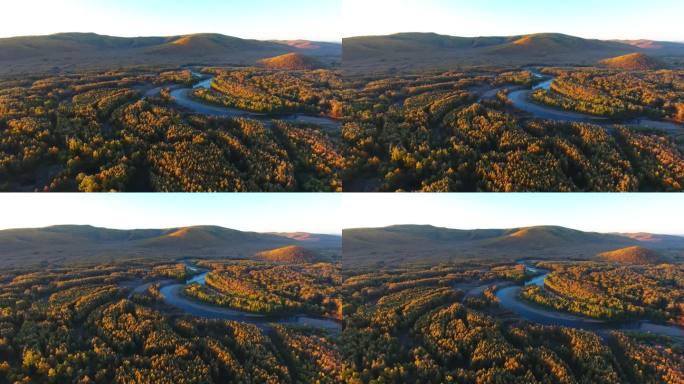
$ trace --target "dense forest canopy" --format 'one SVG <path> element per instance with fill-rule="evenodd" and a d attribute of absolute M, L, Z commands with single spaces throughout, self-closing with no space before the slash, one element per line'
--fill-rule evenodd
<path fill-rule="evenodd" d="M 0 80 L 0 189 L 8 191 L 421 191 L 681 191 L 684 184 L 684 74 L 674 69 L 625 72 L 602 68 L 542 68 L 539 73 L 528 68 L 471 68 L 467 70 L 388 75 L 351 75 L 335 70 L 275 70 L 253 67 L 230 68 L 206 67 L 195 72 L 185 69 L 123 70 Z M 519 109 L 508 96 L 534 87 L 524 101 L 562 112 L 587 115 L 578 121 L 538 118 Z M 549 87 L 536 87 L 546 76 L 554 76 Z M 180 102 L 179 97 L 199 108 L 195 110 Z M 204 78 L 208 86 L 195 86 Z M 226 112 L 217 116 L 206 110 Z"/>
<path fill-rule="evenodd" d="M 306 112 L 339 118 L 343 115 L 338 74 L 323 70 L 292 73 L 247 69 L 224 70 L 208 69 L 201 75 L 186 69 L 172 70 L 149 69 L 82 73 L 47 77 L 41 76 L 0 80 L 0 190 L 15 191 L 342 191 L 339 173 L 343 165 L 343 157 L 337 133 L 311 123 L 280 120 L 260 120 L 236 117 L 214 117 L 189 111 L 179 106 L 170 95 L 170 90 L 191 86 L 201 80 L 200 76 L 216 75 L 212 90 L 195 90 L 195 98 L 251 111 L 274 112 Z"/>
<path fill-rule="evenodd" d="M 199 262 L 190 269 L 187 263 L 160 263 L 141 260 L 135 262 L 103 264 L 41 269 L 4 269 L 0 274 L 0 382 L 71 383 L 119 383 L 142 382 L 171 383 L 338 383 L 342 365 L 334 333 L 314 328 L 275 323 L 266 326 L 240 321 L 210 319 L 188 315 L 166 303 L 160 287 L 184 281 L 197 272 L 196 267 L 218 268 L 217 275 L 236 273 L 235 284 L 254 284 L 270 294 L 250 298 L 255 303 L 264 303 L 254 311 L 267 314 L 270 295 L 286 298 L 296 298 L 302 310 L 333 315 L 339 312 L 336 288 L 339 274 L 336 266 L 329 264 L 272 265 L 247 261 Z"/>
<path fill-rule="evenodd" d="M 559 121 L 533 118 L 512 105 L 508 95 L 515 90 L 527 89 L 541 81 L 530 70 L 482 69 L 390 75 L 352 75 L 347 80 L 358 93 L 349 110 L 351 121 L 345 125 L 342 134 L 347 146 L 344 182 L 347 191 L 501 191 L 681 191 L 684 181 L 683 125 L 675 129 L 645 128 L 625 119 L 639 117 L 680 122 L 684 99 L 682 70 L 632 72 L 628 73 L 597 69 L 588 70 L 547 68 L 542 70 L 543 74 L 556 76 L 549 90 L 541 88 L 530 93 L 532 101 L 563 109 L 620 119 L 608 123 Z"/>
<path fill-rule="evenodd" d="M 596 332 L 559 326 L 546 326 L 524 321 L 500 305 L 497 293 L 504 287 L 516 286 L 534 275 L 520 264 L 473 262 L 469 263 L 445 263 L 431 266 L 405 265 L 400 268 L 345 268 L 343 285 L 345 326 L 341 340 L 341 347 L 344 364 L 343 377 L 346 383 L 570 383 L 582 382 L 603 383 L 680 383 L 684 378 L 682 341 L 621 330 Z M 645 310 L 632 312 L 631 320 L 657 314 L 648 308 L 669 308 L 676 318 L 681 312 L 682 264 L 653 267 L 616 268 L 608 264 L 587 265 L 566 262 L 541 266 L 557 268 L 558 274 L 583 273 L 583 276 L 571 275 L 575 284 L 557 293 L 570 302 L 578 303 L 595 298 L 588 287 L 601 286 L 617 296 L 604 300 L 596 296 L 595 308 L 622 302 L 625 309 L 640 307 Z M 631 294 L 643 279 L 651 283 L 637 298 Z"/>

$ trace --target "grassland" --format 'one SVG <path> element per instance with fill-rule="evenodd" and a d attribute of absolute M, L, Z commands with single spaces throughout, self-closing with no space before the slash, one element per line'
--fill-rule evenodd
<path fill-rule="evenodd" d="M 289 237 L 285 234 L 276 234 L 245 232 L 212 226 L 200 226 L 165 229 L 117 230 L 87 226 L 54 226 L 45 228 L 13 229 L 0 231 L 0 252 L 4 255 L 0 263 L 4 268 L 31 265 L 62 265 L 74 262 L 87 263 L 97 263 L 139 259 L 143 258 L 167 261 L 185 257 L 255 259 L 258 253 L 284 247 L 284 251 L 295 249 L 305 254 L 314 254 L 310 261 L 336 261 L 340 259 L 341 237 L 332 235 L 301 234 L 299 239 Z"/>
<path fill-rule="evenodd" d="M 143 66 L 178 66 L 190 64 L 201 65 L 255 65 L 258 60 L 290 53 L 297 53 L 315 57 L 328 66 L 339 65 L 341 50 L 340 44 L 308 41 L 260 41 L 209 33 L 175 36 L 126 38 L 85 33 L 61 33 L 47 36 L 28 36 L 0 39 L 0 50 L 4 53 L 0 58 L 0 75 L 11 75 L 108 70 L 124 67 Z"/>
<path fill-rule="evenodd" d="M 471 67 L 483 67 L 502 66 L 513 67 L 533 65 L 596 66 L 601 60 L 634 53 L 640 53 L 660 58 L 673 65 L 683 64 L 684 44 L 653 41 L 624 41 L 587 39 L 556 33 L 540 33 L 527 35 L 466 37 L 442 35 L 431 33 L 399 33 L 394 35 L 352 37 L 343 40 L 343 61 L 345 70 L 357 74 L 402 73 L 414 73 L 427 70 L 434 71 L 461 70 Z"/>
<path fill-rule="evenodd" d="M 417 225 L 400 225 L 381 228 L 369 228 L 347 229 L 343 232 L 343 253 L 345 262 L 352 267 L 363 266 L 368 267 L 379 266 L 398 267 L 404 264 L 423 264 L 430 265 L 442 262 L 456 262 L 485 260 L 509 260 L 518 258 L 558 259 L 563 257 L 579 260 L 605 260 L 606 253 L 621 249 L 615 253 L 625 257 L 611 259 L 611 261 L 643 263 L 647 258 L 649 262 L 662 261 L 681 261 L 684 247 L 684 238 L 678 236 L 615 234 L 585 232 L 562 227 L 546 226 L 506 229 L 493 229 L 463 230 Z M 653 254 L 658 254 L 658 258 L 646 257 Z"/>

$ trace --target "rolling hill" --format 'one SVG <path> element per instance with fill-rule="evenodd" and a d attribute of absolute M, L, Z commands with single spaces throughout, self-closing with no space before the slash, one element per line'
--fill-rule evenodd
<path fill-rule="evenodd" d="M 282 247 L 275 249 L 266 251 L 258 252 L 255 256 L 257 259 L 271 262 L 292 263 L 309 263 L 317 261 L 319 259 L 316 253 L 303 247 L 294 245 L 290 245 L 288 246 Z"/>
<path fill-rule="evenodd" d="M 316 42 L 308 40 L 272 40 L 272 42 L 282 45 L 286 45 L 300 50 L 301 53 L 315 52 L 317 56 L 341 56 L 342 48 L 341 43 L 327 42 Z"/>
<path fill-rule="evenodd" d="M 415 225 L 401 225 L 381 228 L 346 229 L 343 233 L 343 266 L 365 266 L 381 264 L 390 265 L 399 265 L 403 263 L 433 263 L 443 261 L 477 259 L 502 260 L 512 260 L 520 258 L 535 258 L 556 259 L 560 258 L 593 259 L 600 253 L 642 244 L 650 249 L 655 249 L 672 256 L 681 255 L 684 250 L 684 237 L 652 235 L 645 242 L 627 235 L 602 233 L 586 232 L 555 226 L 543 226 L 508 229 L 486 229 L 464 230 Z"/>
<path fill-rule="evenodd" d="M 582 38 L 556 33 L 544 33 L 514 36 L 472 37 L 463 37 L 442 35 L 431 33 L 400 33 L 395 35 L 354 37 L 343 39 L 343 58 L 344 68 L 349 71 L 388 70 L 446 69 L 460 66 L 527 65 L 594 65 L 604 59 L 634 53 L 646 53 L 651 56 L 684 56 L 684 44 L 667 42 L 639 41 L 608 41 Z"/>
<path fill-rule="evenodd" d="M 67 225 L 42 228 L 0 230 L 0 266 L 6 267 L 40 263 L 55 264 L 74 262 L 99 262 L 117 259 L 138 258 L 174 259 L 184 257 L 204 257 L 251 258 L 257 252 L 288 246 L 301 246 L 324 253 L 332 258 L 339 255 L 342 239 L 338 236 L 311 234 L 308 238 L 296 239 L 269 233 L 246 232 L 213 226 L 201 226 L 165 229 L 119 230 L 86 226 L 71 226 Z"/>
<path fill-rule="evenodd" d="M 294 240 L 310 242 L 329 243 L 335 244 L 340 242 L 340 236 L 336 235 L 320 234 L 314 234 L 306 232 L 272 232 L 271 234 L 292 239 Z"/>
<path fill-rule="evenodd" d="M 25 36 L 0 39 L 0 74 L 34 73 L 70 71 L 88 69 L 113 68 L 124 66 L 205 64 L 210 65 L 254 65 L 258 60 L 290 53 L 302 53 L 332 64 L 340 60 L 341 44 L 305 41 L 287 42 L 253 40 L 208 33 L 161 37 L 141 37 L 129 38 L 99 35 L 92 33 L 61 33 L 47 36 Z"/>
<path fill-rule="evenodd" d="M 633 53 L 603 60 L 598 63 L 608 68 L 627 70 L 649 70 L 660 69 L 665 67 L 664 63 L 656 59 L 642 53 Z"/>
<path fill-rule="evenodd" d="M 307 70 L 324 68 L 324 66 L 321 62 L 311 57 L 303 55 L 299 53 L 290 53 L 282 55 L 259 60 L 258 64 L 262 65 L 266 68 L 270 69 L 285 70 Z"/>
<path fill-rule="evenodd" d="M 636 264 L 649 264 L 656 263 L 662 259 L 659 253 L 649 249 L 638 246 L 631 246 L 598 254 L 597 257 L 603 260 L 617 263 Z"/>
<path fill-rule="evenodd" d="M 144 52 L 148 54 L 167 55 L 188 55 L 211 56 L 226 54 L 238 54 L 242 52 L 255 52 L 264 51 L 268 52 L 282 50 L 286 49 L 285 46 L 270 42 L 265 42 L 254 40 L 247 40 L 234 37 L 217 34 L 195 34 L 171 38 L 166 43 L 148 47 Z"/>

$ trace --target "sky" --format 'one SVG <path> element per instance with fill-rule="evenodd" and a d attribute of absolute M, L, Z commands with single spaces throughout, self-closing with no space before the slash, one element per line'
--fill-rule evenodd
<path fill-rule="evenodd" d="M 204 32 L 219 33 L 239 37 L 265 40 L 274 39 L 302 39 L 322 41 L 339 41 L 341 37 L 339 22 L 341 13 L 341 0 L 126 0 L 3 0 L 0 6 L 0 38 L 25 35 L 42 35 L 63 32 L 94 32 L 100 34 L 120 36 L 170 36 Z"/>
<path fill-rule="evenodd" d="M 517 194 L 513 193 L 497 194 L 482 193 L 468 194 L 457 193 L 447 194 L 345 194 L 343 201 L 344 228 L 381 227 L 399 224 L 424 224 L 457 229 L 495 228 L 500 229 L 544 225 L 557 225 L 585 231 L 630 233 L 639 232 L 684 235 L 682 220 L 684 216 L 684 194 L 598 194 L 588 193 L 560 194 Z"/>
<path fill-rule="evenodd" d="M 462 36 L 516 35 L 539 32 L 558 32 L 588 38 L 615 39 L 643 39 L 684 41 L 684 30 L 681 26 L 681 18 L 684 13 L 684 0 L 584 0 L 562 1 L 536 0 L 255 0 L 4 0 L 1 7 L 0 37 L 49 34 L 63 32 L 90 32 L 120 36 L 166 36 L 210 32 L 255 39 L 303 39 L 325 41 L 339 41 L 342 37 L 385 34 L 401 32 L 432 32 Z"/>
<path fill-rule="evenodd" d="M 271 194 L 267 193 L 249 194 L 165 194 L 161 193 L 143 194 L 20 194 L 0 194 L 0 229 L 17 228 L 31 228 L 65 224 L 88 225 L 118 229 L 171 228 L 198 225 L 216 225 L 238 230 L 262 232 L 294 232 L 298 231 L 325 234 L 340 234 L 342 230 L 341 213 L 341 194 Z"/>
<path fill-rule="evenodd" d="M 461 193 L 443 194 L 340 194 L 328 193 L 300 194 L 274 193 L 210 194 L 20 194 L 0 194 L 0 229 L 40 227 L 64 224 L 78 224 L 120 229 L 149 228 L 168 228 L 197 225 L 216 225 L 239 230 L 263 232 L 290 232 L 299 231 L 317 233 L 340 234 L 343 228 L 378 227 L 400 224 L 425 224 L 458 229 L 497 228 L 510 228 L 540 225 L 558 225 L 580 230 L 603 232 L 643 232 L 684 235 L 681 219 L 684 215 L 684 194 L 594 194 L 590 193 L 568 194 L 493 194 L 485 193 L 465 194 Z"/>
<path fill-rule="evenodd" d="M 343 0 L 343 37 L 367 35 L 381 35 L 402 32 L 431 32 L 459 36 L 486 36 L 517 35 L 546 32 L 557 32 L 587 38 L 612 39 L 644 39 L 674 41 L 684 41 L 684 28 L 681 23 L 684 12 L 684 0 L 575 0 L 569 1 L 543 0 Z"/>

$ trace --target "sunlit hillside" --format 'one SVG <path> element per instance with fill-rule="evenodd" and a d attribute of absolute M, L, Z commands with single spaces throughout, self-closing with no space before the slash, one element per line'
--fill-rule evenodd
<path fill-rule="evenodd" d="M 602 60 L 600 64 L 609 68 L 629 70 L 651 70 L 663 68 L 665 66 L 661 61 L 651 57 L 642 53 L 634 53 L 630 54 Z"/>
<path fill-rule="evenodd" d="M 259 60 L 258 63 L 269 69 L 288 70 L 306 70 L 322 68 L 323 64 L 316 59 L 297 53 L 289 53 L 287 54 L 270 58 Z"/>

